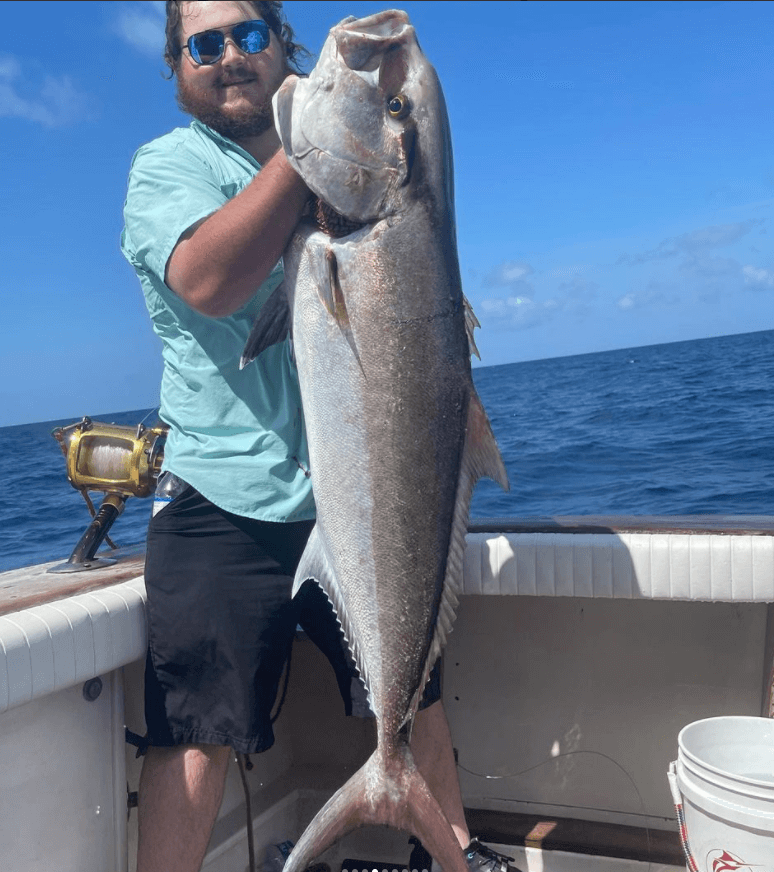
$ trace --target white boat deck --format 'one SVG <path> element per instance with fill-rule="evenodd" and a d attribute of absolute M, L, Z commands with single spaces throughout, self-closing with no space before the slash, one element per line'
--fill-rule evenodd
<path fill-rule="evenodd" d="M 567 518 L 472 522 L 466 548 L 463 602 L 447 655 L 444 695 L 455 741 L 460 746 L 461 782 L 467 807 L 512 815 L 539 814 L 541 820 L 597 821 L 642 833 L 643 858 L 651 828 L 675 832 L 664 775 L 680 725 L 713 711 L 746 714 L 770 713 L 774 635 L 774 557 L 774 517 L 714 518 Z M 51 869 L 50 853 L 63 838 L 73 860 L 53 863 L 62 872 L 130 871 L 134 815 L 126 820 L 126 789 L 136 790 L 139 762 L 124 750 L 123 725 L 142 733 L 141 688 L 146 639 L 143 555 L 136 550 L 122 556 L 114 567 L 67 575 L 47 575 L 47 565 L 0 573 L 0 795 L 18 797 L 13 813 L 0 815 L 0 844 L 21 844 L 18 854 L 4 861 L 3 872 L 34 872 Z M 258 845 L 289 836 L 304 822 L 300 807 L 315 808 L 371 739 L 361 724 L 344 724 L 332 710 L 336 690 L 320 681 L 316 655 L 301 645 L 296 655 L 283 730 L 276 747 L 257 758 L 252 781 Z M 675 860 L 647 862 L 550 848 L 517 844 L 510 853 L 524 872 L 673 872 Z M 242 872 L 246 862 L 241 788 L 232 777 L 206 865 L 207 872 Z M 483 772 L 524 767 L 524 761 L 545 760 L 538 774 L 500 782 L 465 771 L 464 764 Z M 613 754 L 640 787 L 635 803 L 630 782 L 603 760 Z M 82 685 L 100 676 L 106 689 L 90 703 Z M 38 818 L 49 820 L 45 845 L 35 829 Z M 303 787 L 308 784 L 325 785 L 320 797 Z M 83 833 L 91 833 L 86 851 L 79 853 Z M 316 732 L 306 730 L 310 705 Z M 552 744 L 563 751 L 551 765 Z M 359 856 L 380 857 L 364 846 Z M 663 650 L 652 650 L 655 636 Z"/>

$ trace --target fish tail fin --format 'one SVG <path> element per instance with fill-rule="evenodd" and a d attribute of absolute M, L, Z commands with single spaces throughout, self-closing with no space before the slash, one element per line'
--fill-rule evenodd
<path fill-rule="evenodd" d="M 358 827 L 369 825 L 386 825 L 408 832 L 417 837 L 446 872 L 466 872 L 467 868 L 462 850 L 448 821 L 415 764 L 408 745 L 400 745 L 393 756 L 386 759 L 378 748 L 361 769 L 346 782 L 318 813 L 306 829 L 293 850 L 284 868 L 284 872 L 303 872 L 313 860 L 337 840 Z"/>
<path fill-rule="evenodd" d="M 445 872 L 467 872 L 468 867 L 464 855 L 451 826 L 424 779 L 415 766 L 412 759 L 412 771 L 408 777 L 409 787 L 404 808 L 400 808 L 401 814 L 405 816 L 405 822 L 399 828 L 407 831 L 418 838 L 426 849 Z"/>

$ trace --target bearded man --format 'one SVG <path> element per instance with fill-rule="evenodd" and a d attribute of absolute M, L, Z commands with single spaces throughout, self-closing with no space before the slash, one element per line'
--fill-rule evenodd
<path fill-rule="evenodd" d="M 291 601 L 292 576 L 314 522 L 314 505 L 297 377 L 287 341 L 266 350 L 241 373 L 238 362 L 255 315 L 282 278 L 281 255 L 311 195 L 285 158 L 274 127 L 270 98 L 306 51 L 295 43 L 278 2 L 168 2 L 165 59 L 177 81 L 178 105 L 193 118 L 189 127 L 176 129 L 139 149 L 132 163 L 124 212 L 123 252 L 138 274 L 154 329 L 162 341 L 164 365 L 159 416 L 170 426 L 154 514 L 149 526 L 145 575 L 149 634 L 145 697 L 148 746 L 140 782 L 138 872 L 194 872 L 200 868 L 221 801 L 230 755 L 261 752 L 274 744 L 271 713 L 297 624 L 301 623 L 333 664 L 347 713 L 368 714 L 367 702 L 324 595 L 310 583 Z M 469 855 L 471 867 L 506 868 L 501 857 L 469 841 L 436 668 L 415 723 L 412 745 L 417 764 Z"/>

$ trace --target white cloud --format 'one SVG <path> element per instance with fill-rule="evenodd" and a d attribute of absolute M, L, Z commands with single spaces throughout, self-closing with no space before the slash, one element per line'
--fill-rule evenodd
<path fill-rule="evenodd" d="M 714 208 L 726 209 L 730 207 L 757 204 L 754 208 L 766 205 L 760 202 L 770 200 L 774 183 L 774 179 L 770 178 L 729 180 L 722 183 L 714 190 L 710 192 L 709 198 Z"/>
<path fill-rule="evenodd" d="M 50 127 L 60 127 L 74 122 L 84 116 L 88 107 L 88 99 L 85 93 L 79 91 L 69 76 L 54 77 L 46 76 L 40 85 L 31 85 L 32 76 L 24 70 L 21 62 L 15 57 L 5 55 L 0 57 L 0 117 L 12 117 L 21 118 Z"/>
<path fill-rule="evenodd" d="M 503 268 L 503 277 L 505 281 L 509 282 L 522 279 L 531 272 L 531 271 L 527 265 L 516 264 L 514 265 L 508 265 Z"/>
<path fill-rule="evenodd" d="M 142 2 L 124 3 L 117 4 L 117 15 L 114 22 L 114 30 L 126 42 L 134 48 L 144 54 L 155 57 L 160 57 L 163 52 L 165 41 L 165 3 L 154 0 L 142 0 Z"/>
<path fill-rule="evenodd" d="M 582 277 L 581 275 L 575 274 L 568 280 L 560 283 L 558 289 L 562 296 L 571 300 L 578 301 L 588 301 L 596 297 L 599 286 L 596 282 Z"/>
<path fill-rule="evenodd" d="M 549 320 L 560 307 L 559 303 L 553 299 L 537 304 L 531 297 L 518 295 L 505 298 L 492 298 L 482 301 L 481 306 L 482 315 L 491 324 L 500 327 L 523 329 L 530 328 Z"/>
<path fill-rule="evenodd" d="M 480 305 L 482 317 L 493 327 L 523 329 L 547 322 L 562 312 L 570 313 L 575 320 L 583 320 L 588 316 L 592 300 L 597 296 L 598 284 L 579 274 L 588 268 L 580 266 L 558 268 L 545 273 L 540 273 L 541 278 L 563 278 L 552 297 L 544 300 L 535 300 L 536 294 L 532 282 L 525 280 L 536 272 L 528 262 L 510 260 L 499 263 L 484 279 L 482 284 L 487 287 L 505 287 L 506 295 L 486 298 Z"/>
<path fill-rule="evenodd" d="M 623 255 L 618 259 L 618 264 L 638 265 L 657 260 L 661 260 L 681 255 L 687 256 L 705 253 L 709 250 L 733 243 L 762 223 L 762 219 L 747 219 L 749 220 L 723 225 L 713 225 L 662 240 L 655 249 L 635 255 Z"/>
<path fill-rule="evenodd" d="M 680 297 L 700 305 L 714 304 L 723 299 L 728 299 L 745 290 L 768 290 L 774 287 L 774 272 L 769 269 L 744 264 L 735 257 L 727 255 L 722 249 L 739 241 L 753 232 L 765 233 L 764 218 L 751 218 L 738 222 L 706 226 L 677 236 L 665 238 L 652 250 L 633 255 L 623 255 L 617 263 L 638 267 L 645 266 L 645 271 L 653 273 L 643 290 L 636 287 L 616 300 L 616 306 L 623 312 L 648 306 L 674 303 L 678 287 Z M 651 267 L 653 262 L 660 262 L 655 272 Z M 751 247 L 748 243 L 745 247 L 749 254 Z"/>
<path fill-rule="evenodd" d="M 730 224 L 708 226 L 700 229 L 674 238 L 675 247 L 682 250 L 695 251 L 724 246 L 735 241 L 750 231 L 760 221 L 755 219 Z"/>
<path fill-rule="evenodd" d="M 552 278 L 568 279 L 571 280 L 579 277 L 593 268 L 591 264 L 572 264 L 550 269 L 544 273 L 547 277 Z"/>
<path fill-rule="evenodd" d="M 745 284 L 758 288 L 769 287 L 774 287 L 774 272 L 764 269 L 754 267 L 750 265 L 745 265 L 742 270 Z"/>
<path fill-rule="evenodd" d="M 21 72 L 21 66 L 18 60 L 14 57 L 7 55 L 0 55 L 0 80 L 9 80 L 18 77 Z"/>
<path fill-rule="evenodd" d="M 680 271 L 702 279 L 726 279 L 730 281 L 737 279 L 739 273 L 740 265 L 738 261 L 732 258 L 718 257 L 712 256 L 705 253 L 701 253 L 697 255 L 689 255 L 679 266 Z"/>
<path fill-rule="evenodd" d="M 617 299 L 615 304 L 621 311 L 626 312 L 647 307 L 673 305 L 679 302 L 679 296 L 675 293 L 675 289 L 667 283 L 651 280 L 641 287 L 632 290 Z"/>
<path fill-rule="evenodd" d="M 524 290 L 531 287 L 525 282 L 525 278 L 535 272 L 530 264 L 522 261 L 504 261 L 485 277 L 484 284 L 490 287 L 496 286 Z"/>

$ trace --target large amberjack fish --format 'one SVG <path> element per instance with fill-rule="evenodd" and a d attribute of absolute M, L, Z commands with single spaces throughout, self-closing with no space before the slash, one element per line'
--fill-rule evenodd
<path fill-rule="evenodd" d="M 357 20 L 350 17 L 333 28 L 309 78 L 289 77 L 274 98 L 277 127 L 287 158 L 322 203 L 318 221 L 301 222 L 284 255 L 285 283 L 266 304 L 244 353 L 247 361 L 285 333 L 290 320 L 308 437 L 317 521 L 296 574 L 295 589 L 313 578 L 329 596 L 367 689 L 377 721 L 378 747 L 363 767 L 335 794 L 306 829 L 286 865 L 286 872 L 300 871 L 343 834 L 363 824 L 386 824 L 416 834 L 446 872 L 464 872 L 466 865 L 452 829 L 414 763 L 409 744 L 412 723 L 430 671 L 450 633 L 462 581 L 462 561 L 470 498 L 477 479 L 487 475 L 508 489 L 507 475 L 486 415 L 471 380 L 470 355 L 474 318 L 463 298 L 456 247 L 451 146 L 447 114 L 438 78 L 421 50 L 405 12 L 389 11 Z"/>

